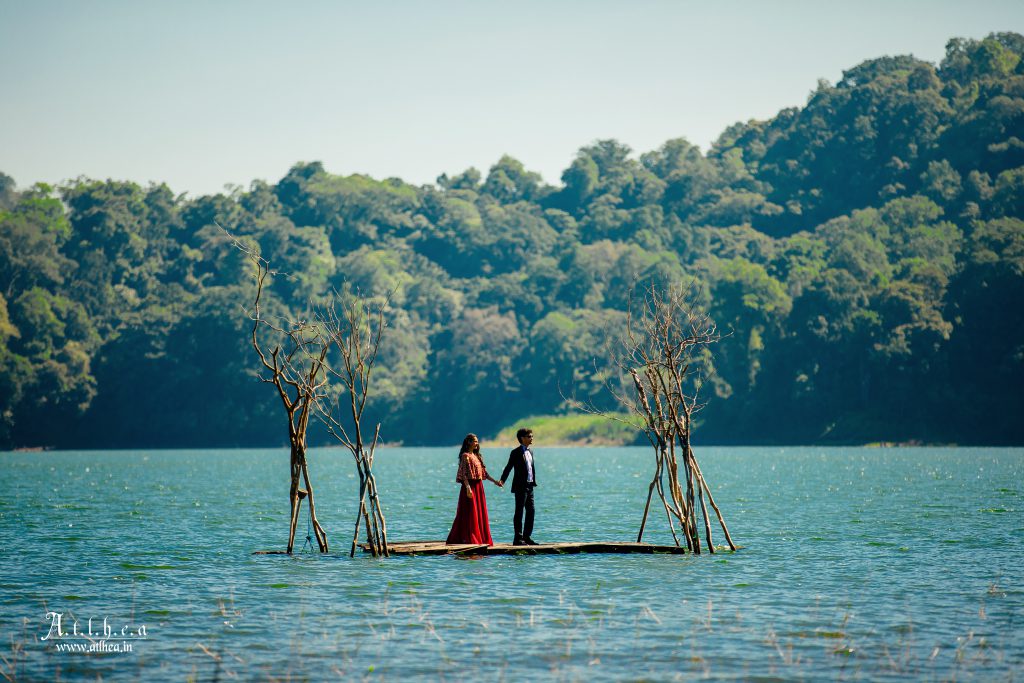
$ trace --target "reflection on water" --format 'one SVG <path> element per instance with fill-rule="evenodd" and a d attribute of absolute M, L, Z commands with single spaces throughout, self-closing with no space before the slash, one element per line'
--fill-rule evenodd
<path fill-rule="evenodd" d="M 466 558 L 442 557 L 349 558 L 357 481 L 350 455 L 335 449 L 310 455 L 319 511 L 334 554 L 254 557 L 253 550 L 284 548 L 287 531 L 287 452 L 283 450 L 4 453 L 0 494 L 0 668 L 9 677 L 83 679 L 134 677 L 183 679 L 385 676 L 590 679 L 778 676 L 782 678 L 1008 678 L 1024 664 L 1022 471 L 1024 451 L 1016 449 L 707 448 L 697 454 L 741 552 L 709 556 L 592 555 Z M 653 463 L 645 449 L 538 449 L 537 538 L 542 541 L 634 540 Z M 376 468 L 391 540 L 441 539 L 447 535 L 457 500 L 455 449 L 394 449 L 380 452 Z M 102 639 L 102 625 L 147 629 L 130 652 L 57 652 L 48 611 L 95 633 L 79 641 L 87 646 Z M 487 487 L 494 539 L 510 542 L 513 499 L 509 492 Z M 672 543 L 663 515 L 650 519 L 645 541 Z M 492 471 L 505 463 L 498 452 L 484 454 Z"/>

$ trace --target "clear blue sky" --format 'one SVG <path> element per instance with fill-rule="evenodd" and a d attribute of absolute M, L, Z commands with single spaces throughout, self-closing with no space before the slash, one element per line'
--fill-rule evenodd
<path fill-rule="evenodd" d="M 546 2 L 384 2 L 28 1 L 0 0 L 0 168 L 24 187 L 38 181 L 55 182 L 79 176 L 168 182 L 174 191 L 195 194 L 221 191 L 227 182 L 246 186 L 256 177 L 276 182 L 296 161 L 322 160 L 331 173 L 394 176 L 419 184 L 475 166 L 485 172 L 503 153 L 511 154 L 555 184 L 580 147 L 600 138 L 614 137 L 641 153 L 679 136 L 706 147 L 729 123 L 771 116 L 783 107 L 803 104 L 819 78 L 838 81 L 842 71 L 870 57 L 908 53 L 937 63 L 950 36 L 981 38 L 993 31 L 1024 31 L 1024 3 L 1019 0 L 898 0 L 739 2 Z"/>

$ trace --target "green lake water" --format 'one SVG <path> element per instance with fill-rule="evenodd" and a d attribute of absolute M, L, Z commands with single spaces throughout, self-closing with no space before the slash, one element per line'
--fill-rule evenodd
<path fill-rule="evenodd" d="M 355 511 L 356 478 L 351 456 L 339 450 L 314 450 L 310 457 L 319 514 L 333 547 L 331 555 L 258 556 L 254 550 L 284 548 L 287 535 L 288 456 L 286 449 L 0 453 L 4 473 L 0 495 L 0 672 L 13 680 L 318 680 L 322 679 L 665 680 L 701 678 L 748 680 L 1012 680 L 1024 667 L 1024 449 L 704 448 L 696 452 L 740 551 L 710 555 L 613 555 L 348 558 Z M 634 541 L 654 461 L 648 449 L 546 449 L 539 442 L 536 539 L 543 541 Z M 382 449 L 375 465 L 391 540 L 445 539 L 457 504 L 456 449 Z M 135 635 L 131 652 L 69 652 L 66 643 L 93 641 L 51 635 L 49 613 L 61 613 L 64 630 L 92 628 L 99 643 L 105 618 L 115 643 L 122 634 Z M 487 484 L 492 531 L 497 542 L 511 541 L 513 496 Z M 646 542 L 672 543 L 663 511 L 649 520 Z M 492 474 L 498 476 L 506 454 L 493 449 L 484 455 Z"/>

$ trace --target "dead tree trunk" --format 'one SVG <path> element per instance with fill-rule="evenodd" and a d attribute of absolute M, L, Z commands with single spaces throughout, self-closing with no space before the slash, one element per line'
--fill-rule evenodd
<path fill-rule="evenodd" d="M 633 416 L 651 444 L 655 457 L 655 473 L 650 484 L 637 538 L 640 543 L 647 525 L 651 501 L 656 491 L 664 507 L 669 528 L 677 545 L 681 545 L 676 529 L 676 521 L 688 548 L 694 554 L 715 552 L 707 504 L 714 509 L 731 550 L 736 549 L 721 513 L 701 472 L 691 447 L 692 418 L 703 406 L 697 396 L 709 373 L 710 347 L 720 339 L 713 321 L 697 305 L 697 290 L 692 286 L 673 285 L 663 288 L 651 283 L 638 301 L 631 297 L 625 331 L 610 348 L 613 367 L 624 380 L 624 388 L 607 387 L 617 402 Z M 570 399 L 578 408 L 618 420 L 593 406 Z M 702 544 L 700 531 L 702 525 L 705 534 Z"/>
<path fill-rule="evenodd" d="M 325 366 L 326 371 L 341 384 L 342 390 L 332 405 L 323 400 L 316 403 L 319 414 L 329 433 L 347 448 L 354 458 L 359 479 L 359 497 L 350 553 L 353 557 L 359 540 L 360 523 L 364 526 L 369 549 L 374 556 L 389 556 L 386 524 L 372 467 L 381 425 L 377 424 L 368 447 L 364 438 L 362 422 L 371 387 L 372 373 L 386 325 L 385 312 L 390 299 L 390 293 L 376 306 L 357 296 L 349 295 L 317 310 L 317 318 L 338 350 L 338 358 Z"/>
<path fill-rule="evenodd" d="M 235 246 L 244 252 L 256 268 L 256 292 L 253 306 L 249 314 L 252 321 L 251 343 L 259 358 L 264 370 L 259 376 L 262 381 L 275 387 L 287 417 L 290 452 L 289 521 L 287 552 L 291 555 L 303 498 L 308 506 L 310 522 L 320 552 L 325 553 L 329 550 L 327 536 L 317 517 L 313 490 L 308 469 L 306 437 L 311 411 L 324 396 L 328 377 L 324 366 L 332 341 L 315 326 L 304 321 L 286 320 L 275 321 L 264 315 L 261 303 L 268 277 L 273 273 L 268 262 L 255 250 L 232 237 Z"/>

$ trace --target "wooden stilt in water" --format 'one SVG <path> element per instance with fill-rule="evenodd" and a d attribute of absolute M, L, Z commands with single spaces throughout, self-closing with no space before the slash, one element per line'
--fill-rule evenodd
<path fill-rule="evenodd" d="M 309 477 L 307 465 L 303 457 L 302 467 L 302 471 L 306 489 L 306 501 L 309 508 L 310 520 L 318 546 L 320 552 L 324 553 L 329 552 L 329 548 L 326 533 L 321 526 L 317 518 L 314 497 L 314 492 Z"/>
<path fill-rule="evenodd" d="M 653 479 L 649 487 L 648 494 L 637 538 L 637 543 L 641 543 L 647 518 L 649 511 L 651 501 L 655 487 L 655 482 Z"/>
<path fill-rule="evenodd" d="M 356 519 L 355 520 L 354 530 L 351 548 L 350 557 L 354 557 L 356 548 L 358 544 L 359 528 L 364 508 L 364 504 L 365 482 L 360 475 L 359 502 Z"/>

